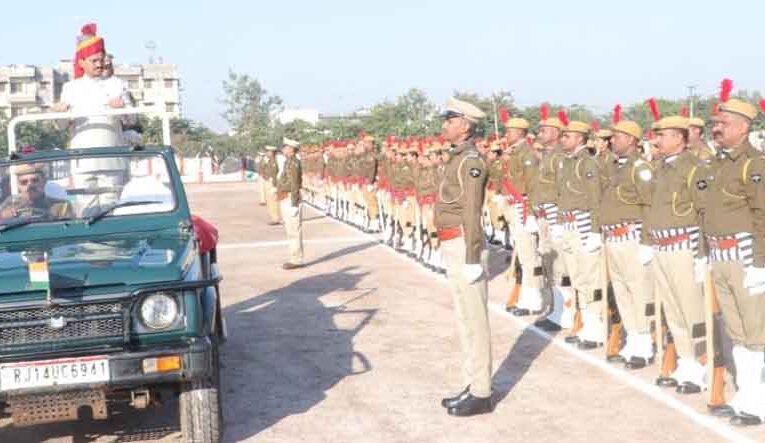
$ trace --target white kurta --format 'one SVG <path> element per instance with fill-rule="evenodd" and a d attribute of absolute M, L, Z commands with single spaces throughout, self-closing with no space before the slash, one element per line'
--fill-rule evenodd
<path fill-rule="evenodd" d="M 71 112 L 80 113 L 94 113 L 110 109 L 108 102 L 120 97 L 125 103 L 129 103 L 129 97 L 125 83 L 117 77 L 103 78 L 92 78 L 85 76 L 64 84 L 60 101 L 68 105 Z M 97 116 L 84 118 L 77 118 L 73 123 L 70 147 L 79 148 L 117 146 L 122 144 L 122 131 L 119 117 Z"/>

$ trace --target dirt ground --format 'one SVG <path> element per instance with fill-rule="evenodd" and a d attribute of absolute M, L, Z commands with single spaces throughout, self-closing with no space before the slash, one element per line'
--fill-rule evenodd
<path fill-rule="evenodd" d="M 282 442 L 357 442 L 630 441 L 765 441 L 765 428 L 741 430 L 728 427 L 727 421 L 706 416 L 704 395 L 684 396 L 653 386 L 656 366 L 629 373 L 606 363 L 601 350 L 583 353 L 503 312 L 508 289 L 504 251 L 492 250 L 491 317 L 495 371 L 493 383 L 496 408 L 493 414 L 471 418 L 451 418 L 439 404 L 443 396 L 459 390 L 458 344 L 447 281 L 378 243 L 377 239 L 326 217 L 311 208 L 304 209 L 304 233 L 307 267 L 295 271 L 280 269 L 288 254 L 282 226 L 267 226 L 265 208 L 257 204 L 255 188 L 248 184 L 190 185 L 188 191 L 194 212 L 214 222 L 221 232 L 219 258 L 224 279 L 222 290 L 230 339 L 222 352 L 225 441 Z M 176 403 L 147 412 L 116 411 L 108 421 L 82 424 L 63 424 L 14 429 L 7 420 L 0 421 L 0 442 L 93 442 L 179 441 Z"/>

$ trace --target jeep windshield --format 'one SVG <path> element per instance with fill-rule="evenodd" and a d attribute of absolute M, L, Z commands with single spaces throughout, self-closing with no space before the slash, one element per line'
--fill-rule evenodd
<path fill-rule="evenodd" d="M 42 157 L 18 160 L 0 164 L 0 232 L 35 223 L 43 223 L 70 220 L 83 220 L 92 223 L 104 218 L 172 211 L 176 206 L 176 193 L 169 176 L 166 161 L 160 154 L 142 153 L 122 156 L 114 155 L 81 155 L 50 158 Z"/>

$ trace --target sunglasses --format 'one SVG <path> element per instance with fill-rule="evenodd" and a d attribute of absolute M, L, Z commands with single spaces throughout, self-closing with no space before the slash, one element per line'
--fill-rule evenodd
<path fill-rule="evenodd" d="M 18 179 L 18 184 L 22 186 L 27 186 L 31 184 L 39 184 L 42 180 L 38 177 L 30 177 L 32 178 L 28 178 Z"/>

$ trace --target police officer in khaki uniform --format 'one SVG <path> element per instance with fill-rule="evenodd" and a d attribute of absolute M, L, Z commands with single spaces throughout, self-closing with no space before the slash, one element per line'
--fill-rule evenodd
<path fill-rule="evenodd" d="M 703 208 L 709 183 L 705 164 L 687 149 L 688 137 L 688 119 L 681 116 L 669 116 L 661 119 L 655 126 L 660 157 L 655 173 L 651 204 L 644 221 L 643 229 L 648 229 L 648 241 L 654 248 L 652 267 L 656 294 L 661 297 L 661 302 L 678 357 L 677 368 L 668 378 L 660 377 L 656 383 L 666 387 L 676 387 L 678 393 L 693 394 L 705 389 L 705 369 L 698 360 L 705 354 L 706 342 L 704 303 L 701 280 L 695 277 L 694 271 L 699 253 L 700 222 L 699 215 Z"/>
<path fill-rule="evenodd" d="M 289 261 L 284 264 L 283 268 L 288 270 L 298 268 L 303 266 L 302 226 L 300 205 L 301 201 L 300 195 L 301 185 L 301 166 L 296 154 L 300 144 L 296 141 L 284 138 L 282 152 L 286 158 L 283 168 L 276 180 L 276 189 L 289 246 Z"/>
<path fill-rule="evenodd" d="M 557 178 L 559 218 L 564 227 L 562 255 L 577 298 L 582 318 L 583 326 L 578 335 L 578 345 L 580 349 L 593 349 L 603 344 L 605 340 L 605 329 L 602 319 L 604 296 L 601 290 L 602 271 L 600 250 L 602 246 L 599 217 L 601 196 L 601 171 L 595 159 L 587 150 L 586 143 L 590 128 L 588 124 L 578 121 L 568 121 L 564 113 L 559 116 L 564 125 L 561 141 L 566 157 L 562 164 Z"/>
<path fill-rule="evenodd" d="M 552 289 L 552 309 L 546 319 L 563 328 L 571 328 L 571 334 L 566 339 L 570 342 L 575 342 L 578 325 L 575 321 L 575 307 L 571 288 L 563 286 L 564 279 L 568 274 L 563 256 L 563 227 L 559 220 L 557 177 L 565 156 L 559 142 L 563 124 L 558 118 L 549 115 L 549 108 L 545 103 L 540 110 L 540 120 L 537 141 L 540 147 L 537 166 L 531 169 L 529 179 L 531 185 L 528 190 L 529 205 L 533 212 L 539 227 L 539 246 L 538 250 L 541 260 L 545 284 Z"/>
<path fill-rule="evenodd" d="M 472 142 L 476 124 L 486 115 L 473 104 L 451 98 L 448 102 L 443 125 L 443 135 L 452 146 L 450 159 L 445 166 L 444 175 L 440 183 L 435 211 L 435 222 L 447 271 L 447 275 L 452 289 L 458 327 L 462 344 L 463 378 L 465 388 L 458 396 L 442 399 L 442 405 L 447 408 L 450 415 L 467 416 L 491 412 L 491 379 L 492 371 L 491 340 L 487 306 L 488 299 L 487 288 L 488 254 L 480 219 L 487 177 L 487 166 Z"/>
<path fill-rule="evenodd" d="M 641 369 L 652 361 L 654 352 L 650 321 L 655 310 L 650 262 L 653 258 L 653 248 L 647 244 L 647 235 L 643 228 L 643 221 L 651 201 L 652 165 L 641 159 L 638 144 L 642 137 L 642 130 L 636 122 L 618 119 L 612 127 L 612 145 L 615 157 L 605 168 L 611 168 L 602 195 L 600 223 L 603 236 L 609 277 L 614 291 L 614 296 L 627 338 L 626 343 L 619 353 L 624 358 L 627 369 Z"/>
<path fill-rule="evenodd" d="M 269 225 L 279 225 L 281 217 L 279 209 L 279 205 L 276 196 L 275 181 L 279 171 L 276 155 L 277 148 L 272 146 L 265 146 L 266 152 L 261 163 L 260 170 L 260 178 L 264 181 L 266 190 L 266 203 L 267 209 L 270 219 Z"/>
<path fill-rule="evenodd" d="M 735 98 L 722 103 L 713 130 L 721 149 L 716 159 L 711 162 L 715 178 L 711 181 L 703 222 L 703 230 L 707 240 L 708 256 L 726 330 L 733 344 L 732 354 L 736 370 L 737 393 L 730 403 L 736 415 L 730 419 L 732 424 L 740 426 L 760 425 L 765 418 L 765 322 L 765 159 L 762 153 L 753 148 L 748 139 L 750 127 L 757 114 L 756 108 L 750 104 Z"/>
<path fill-rule="evenodd" d="M 713 148 L 706 144 L 703 139 L 703 135 L 705 123 L 701 118 L 695 117 L 689 119 L 689 145 L 688 149 L 702 161 L 709 162 L 713 159 L 716 153 Z"/>

